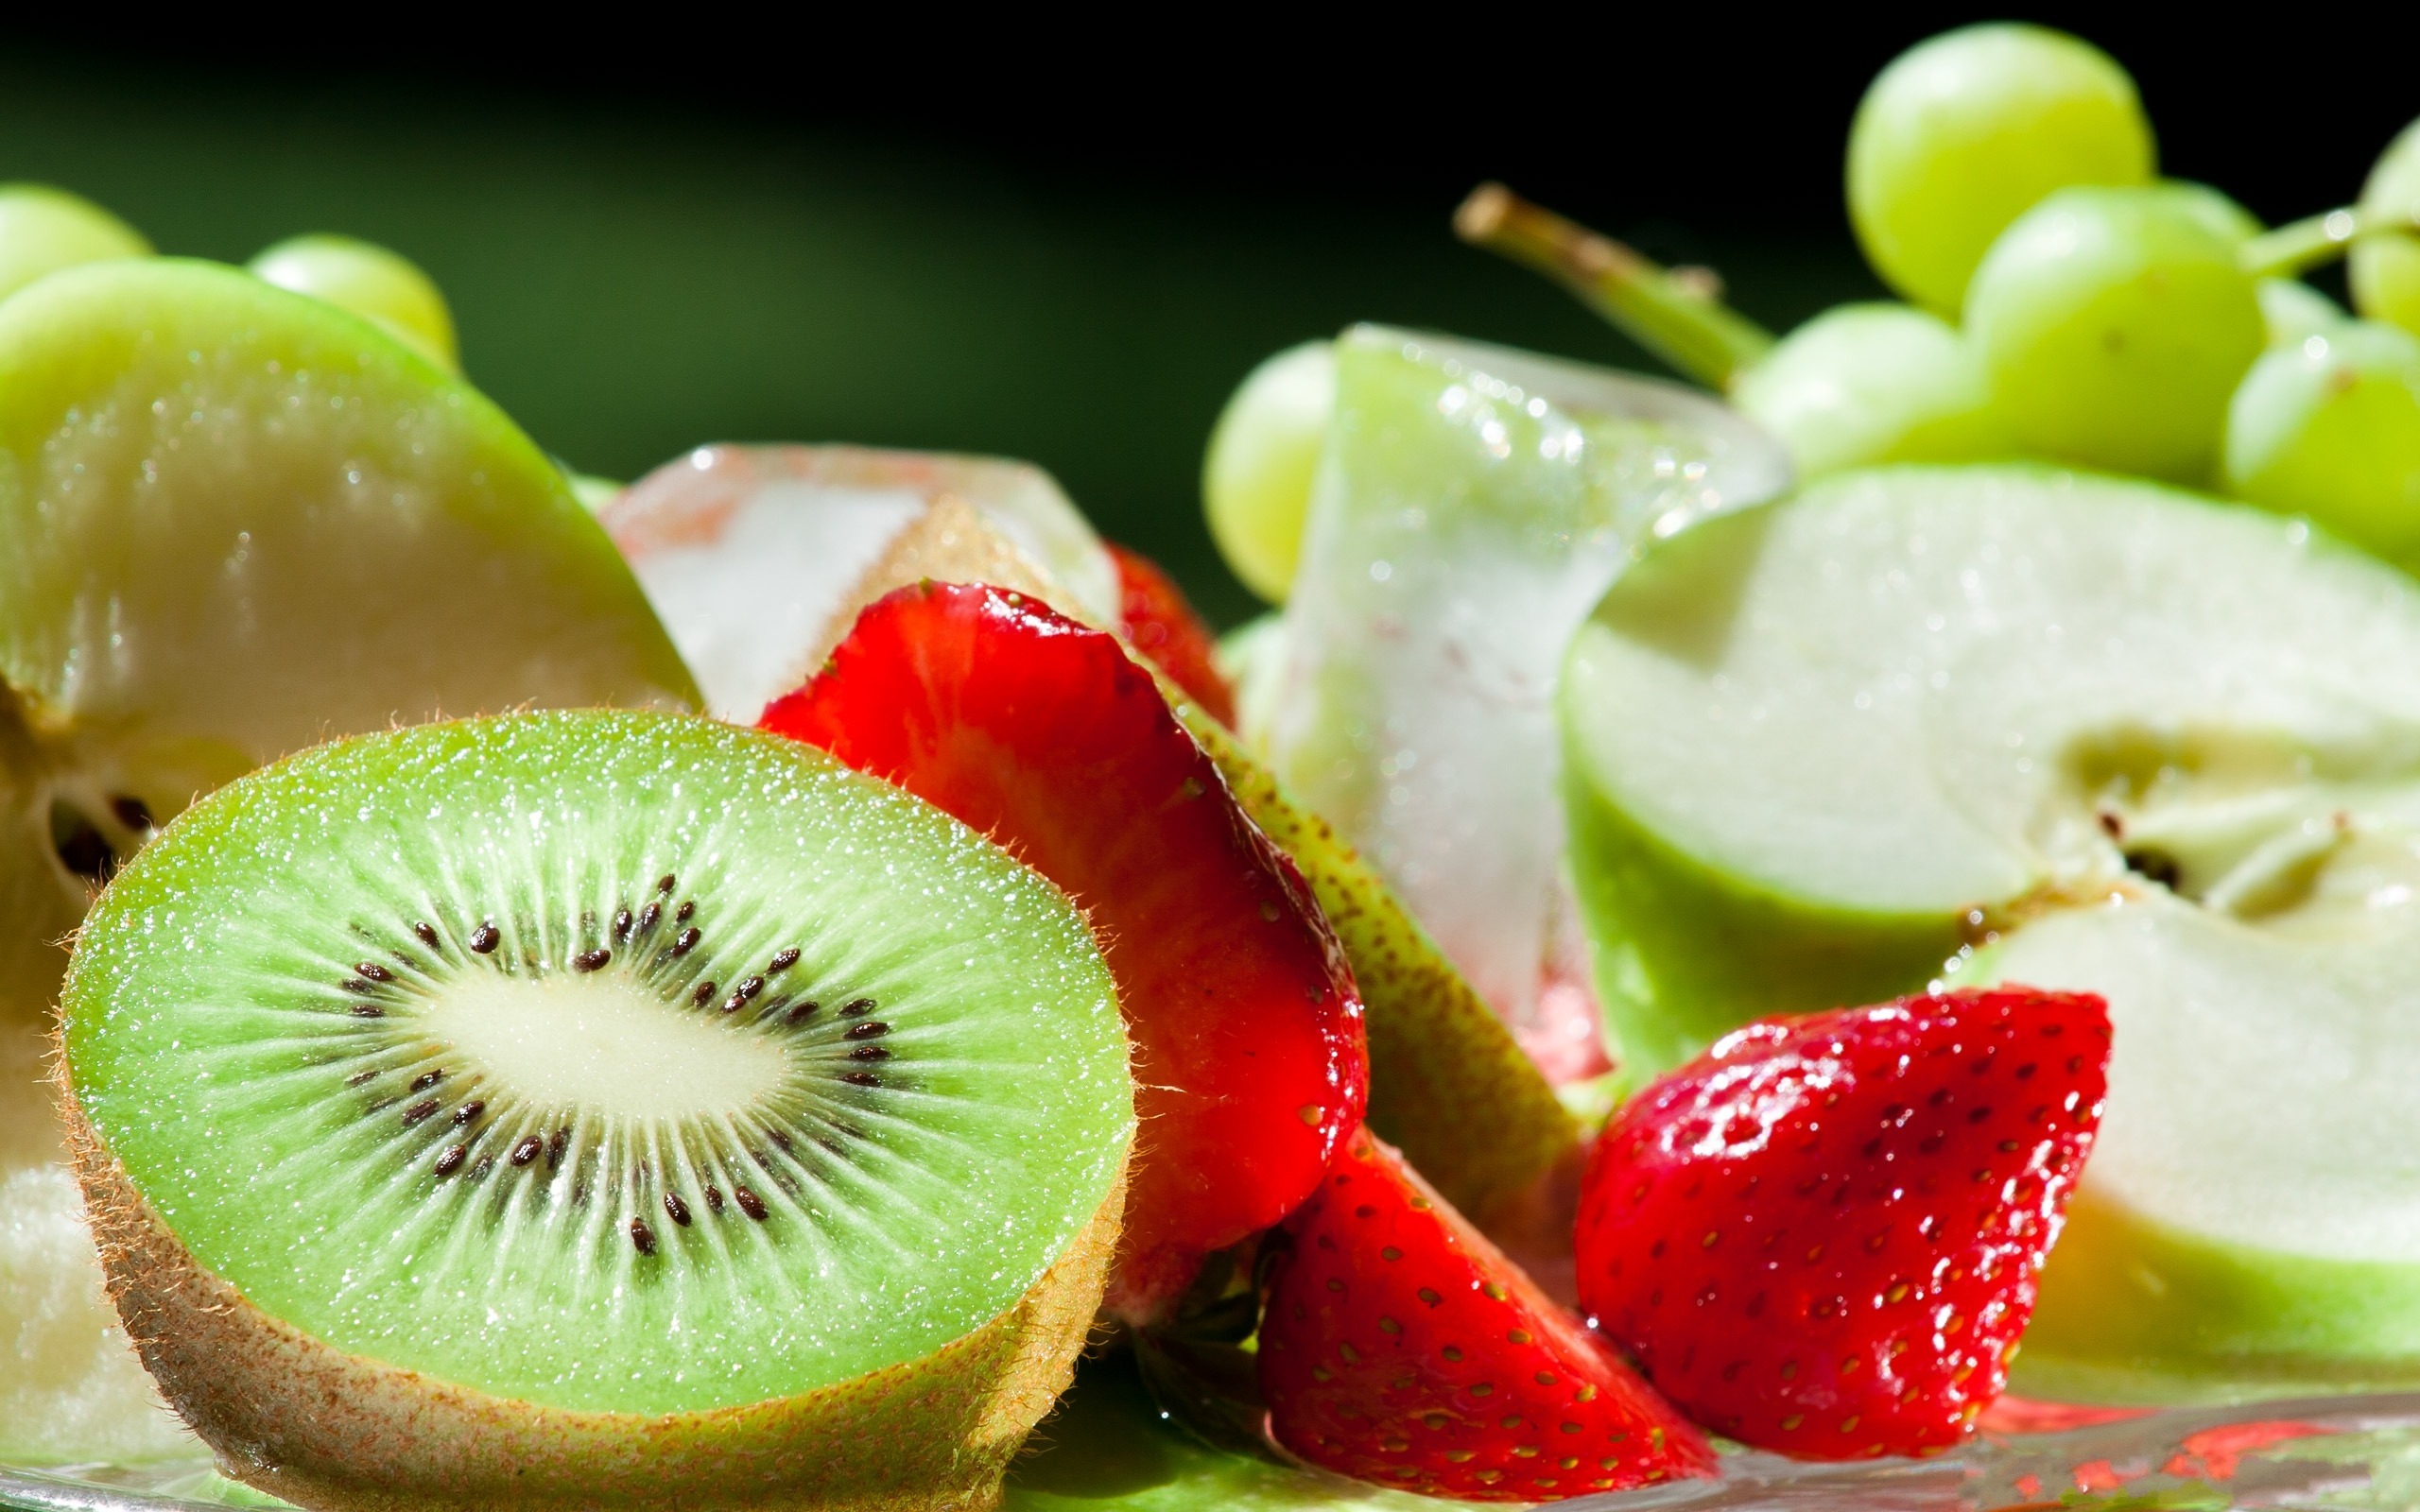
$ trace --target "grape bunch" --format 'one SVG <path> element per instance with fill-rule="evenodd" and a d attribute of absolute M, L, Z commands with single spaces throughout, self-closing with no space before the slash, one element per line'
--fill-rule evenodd
<path fill-rule="evenodd" d="M 1547 272 L 1682 374 L 1717 388 L 1785 442 L 1805 476 L 1877 463 L 1988 461 L 2022 456 L 2216 490 L 2275 510 L 2308 516 L 2354 543 L 2420 569 L 2420 121 L 2404 129 L 2375 164 L 2359 203 L 2271 231 L 2218 189 L 2158 176 L 2156 140 L 2134 81 L 2117 61 L 2081 39 L 2033 25 L 1985 23 L 1934 36 L 1892 61 L 1869 86 L 1849 130 L 1844 184 L 1851 223 L 1872 267 L 1906 302 L 1858 302 L 1829 309 L 1777 340 L 1720 302 L 1718 283 L 1698 270 L 1669 269 L 1491 184 L 1473 194 L 1456 218 L 1462 236 Z M 1248 585 L 1282 600 L 1298 545 L 1332 382 L 1316 346 L 1292 350 L 1246 379 L 1214 434 L 1203 486 L 1213 534 Z M 2358 319 L 2299 275 L 2345 256 Z"/>

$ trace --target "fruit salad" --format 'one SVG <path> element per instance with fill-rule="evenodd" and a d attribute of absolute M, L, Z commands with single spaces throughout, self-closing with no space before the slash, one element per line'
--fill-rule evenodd
<path fill-rule="evenodd" d="M 1850 219 L 1897 302 L 1842 306 L 1779 338 L 1725 306 L 1706 270 L 1667 268 L 1493 184 L 1463 204 L 1458 232 L 1557 278 L 1688 383 L 1371 324 L 1278 353 L 1246 378 L 1207 440 L 1208 531 L 1270 612 L 1217 638 L 1160 565 L 1105 540 L 1045 471 L 1014 460 L 832 446 L 703 444 L 627 487 L 567 472 L 463 378 L 443 295 L 406 259 L 342 236 L 284 241 L 243 268 L 175 258 L 62 190 L 0 188 L 0 1505 L 984 1509 L 1714 1505 L 2408 1504 L 2420 1366 L 2420 125 L 2387 147 L 2360 203 L 2272 231 L 2212 187 L 2167 180 L 2130 77 L 2079 38 L 1994 24 L 1922 43 L 1874 80 L 1846 144 Z M 2358 318 L 2299 278 L 2346 257 Z"/>

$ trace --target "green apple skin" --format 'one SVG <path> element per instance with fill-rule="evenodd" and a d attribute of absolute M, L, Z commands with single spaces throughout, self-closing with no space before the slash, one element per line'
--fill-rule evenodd
<path fill-rule="evenodd" d="M 2151 1221 L 2098 1198 L 2088 1183 L 2078 1194 L 2042 1279 L 2039 1299 L 2015 1366 L 2011 1389 L 2048 1400 L 2161 1404 L 2411 1387 L 2420 1383 L 2420 1287 L 2411 1266 L 2290 1255 L 2210 1240 Z"/>
<path fill-rule="evenodd" d="M 1962 916 L 1832 909 L 1722 874 L 1657 839 L 1604 800 L 1584 774 L 1584 752 L 1575 746 L 1566 754 L 1564 777 L 1572 874 L 1586 926 L 1609 1044 L 1634 1085 L 1692 1060 L 1724 1034 L 1754 1018 L 1878 1002 L 1924 988 L 1963 945 Z M 1586 656 L 1584 627 L 1573 660 Z"/>
<path fill-rule="evenodd" d="M 142 235 L 109 212 L 78 196 L 43 184 L 0 184 L 0 300 L 54 271 L 94 261 L 149 256 L 153 249 Z"/>

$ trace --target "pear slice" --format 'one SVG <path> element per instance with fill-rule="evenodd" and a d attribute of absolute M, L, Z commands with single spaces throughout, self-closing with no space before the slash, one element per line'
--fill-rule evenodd
<path fill-rule="evenodd" d="M 1679 387 L 1500 348 L 1365 325 L 1338 339 L 1336 407 L 1272 668 L 1248 696 L 1248 738 L 1310 808 L 1330 820 L 1395 887 L 1467 978 L 1558 1080 L 1600 1071 L 1584 955 L 1564 883 L 1553 694 L 1564 649 L 1577 625 L 1641 545 L 1699 517 L 1768 498 L 1788 485 L 1790 466 L 1777 443 L 1712 399 Z"/>
<path fill-rule="evenodd" d="M 655 601 L 676 642 L 692 650 L 698 676 L 719 713 L 752 720 L 767 699 L 803 681 L 873 599 L 918 578 L 984 582 L 1028 593 L 1087 624 L 1115 627 L 1115 604 L 1058 576 L 1060 568 L 1107 560 L 1089 526 L 1043 473 L 1021 463 L 838 447 L 716 447 L 666 465 L 608 506 L 600 516 Z M 1226 728 L 1163 678 L 1160 687 L 1253 820 L 1296 862 L 1344 947 L 1364 998 L 1372 1070 L 1368 1121 L 1458 1205 L 1516 1249 L 1567 1253 L 1567 1213 L 1553 1216 L 1576 1142 L 1575 1125 L 1542 1076 L 1386 884 L 1326 822 L 1301 806 Z"/>
<path fill-rule="evenodd" d="M 1577 870 L 1616 1033 L 1642 1062 L 1668 1066 L 1747 1017 L 1884 998 L 1938 981 L 2014 980 L 2106 994 L 2118 1031 L 2106 1118 L 2026 1347 L 2036 1389 L 2159 1396 L 2420 1379 L 2420 586 L 2299 524 L 2148 486 L 2020 468 L 1891 470 L 1830 479 L 1774 507 L 1703 524 L 1658 548 L 1608 594 L 1572 646 L 1563 693 Z"/>
<path fill-rule="evenodd" d="M 68 937 L 113 868 L 199 794 L 300 746 L 391 723 L 540 704 L 691 705 L 695 686 L 611 543 L 570 495 L 558 469 L 490 403 L 361 319 L 218 265 L 146 259 L 60 271 L 0 303 L 0 1180 L 49 1181 L 60 1134 L 42 1060 Z M 121 1342 L 89 1341 L 90 1248 L 43 1221 L 0 1228 L 0 1334 L 26 1341 L 30 1367 L 69 1399 L 138 1404 L 147 1394 Z M 99 1407 L 78 1414 L 0 1414 L 0 1452 L 75 1460 L 157 1439 L 156 1425 L 109 1426 Z"/>

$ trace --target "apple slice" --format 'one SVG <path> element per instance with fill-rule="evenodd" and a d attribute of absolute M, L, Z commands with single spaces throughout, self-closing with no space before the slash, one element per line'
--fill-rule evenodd
<path fill-rule="evenodd" d="M 1361 326 L 1337 342 L 1337 404 L 1268 692 L 1246 700 L 1255 727 L 1244 732 L 1308 807 L 1333 822 L 1392 883 L 1472 983 L 1558 1080 L 1599 1071 L 1584 955 L 1561 877 L 1564 845 L 1552 694 L 1569 635 L 1640 544 L 1700 516 L 1767 498 L 1787 485 L 1789 467 L 1778 445 L 1712 399 L 1677 387 L 1511 351 Z"/>
<path fill-rule="evenodd" d="M 42 1059 L 67 937 L 114 865 L 202 792 L 302 745 L 406 720 L 535 704 L 690 704 L 691 680 L 612 544 L 569 494 L 558 469 L 491 404 L 358 318 L 217 265 L 146 259 L 60 271 L 0 304 L 0 1180 L 57 1158 L 59 1138 Z M 0 1316 L 0 1336 L 40 1337 L 44 1370 L 76 1355 L 72 1311 L 88 1286 L 89 1246 L 59 1276 L 60 1244 L 37 1224 L 0 1229 L 2 1289 L 45 1315 Z M 61 1418 L 0 1430 L 13 1450 L 71 1457 L 98 1442 Z M 120 1344 L 94 1347 L 90 1394 L 115 1399 L 130 1360 Z"/>
<path fill-rule="evenodd" d="M 2420 586 L 2298 524 L 2144 485 L 2003 467 L 1893 470 L 1831 479 L 1773 508 L 1706 523 L 1660 546 L 1610 593 L 1572 645 L 1563 694 L 1577 871 L 1616 1035 L 1641 1064 L 1666 1066 L 1748 1017 L 1888 997 L 1944 978 L 2093 990 L 2109 999 L 2116 1033 L 2106 1123 L 2062 1246 L 2051 1255 L 2019 1389 L 2164 1394 L 2420 1378 Z"/>

